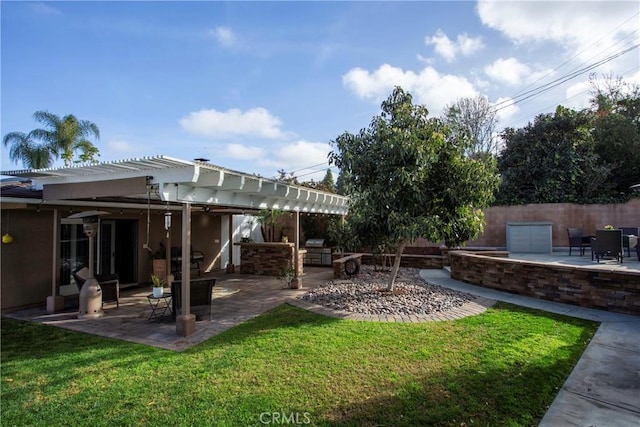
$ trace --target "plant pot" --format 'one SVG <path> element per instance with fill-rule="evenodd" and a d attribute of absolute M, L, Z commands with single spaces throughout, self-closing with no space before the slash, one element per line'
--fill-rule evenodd
<path fill-rule="evenodd" d="M 158 298 L 162 297 L 163 295 L 164 288 L 162 287 L 153 287 L 153 297 Z"/>
<path fill-rule="evenodd" d="M 152 268 L 153 274 L 163 280 L 165 280 L 167 275 L 166 260 L 164 259 L 153 259 L 152 264 Z"/>

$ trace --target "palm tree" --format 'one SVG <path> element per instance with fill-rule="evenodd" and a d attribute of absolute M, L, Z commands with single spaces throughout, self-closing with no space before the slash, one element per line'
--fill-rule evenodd
<path fill-rule="evenodd" d="M 4 146 L 11 145 L 10 154 L 10 159 L 15 162 L 21 161 L 26 168 L 45 168 L 50 167 L 55 159 L 62 157 L 65 166 L 70 166 L 77 151 L 80 162 L 95 162 L 95 157 L 99 156 L 99 149 L 86 138 L 91 137 L 99 138 L 99 129 L 95 123 L 85 120 L 79 120 L 73 115 L 67 115 L 61 118 L 47 111 L 36 111 L 33 116 L 35 120 L 45 125 L 45 129 L 35 129 L 27 134 L 20 132 L 10 132 L 4 136 L 3 141 Z"/>
<path fill-rule="evenodd" d="M 70 166 L 73 160 L 76 150 L 80 152 L 80 161 L 93 161 L 95 157 L 99 155 L 99 150 L 87 138 L 92 136 L 98 139 L 100 135 L 99 130 L 96 124 L 87 120 L 78 120 L 74 115 L 70 114 L 61 118 L 54 114 L 47 111 L 36 111 L 33 116 L 35 120 L 45 125 L 48 129 L 36 129 L 30 132 L 30 136 L 43 141 L 55 153 L 56 157 L 60 156 L 64 161 L 65 166 Z"/>
<path fill-rule="evenodd" d="M 49 167 L 52 165 L 55 155 L 46 144 L 38 143 L 32 139 L 29 135 L 22 132 L 10 132 L 4 136 L 3 143 L 5 146 L 12 145 L 8 155 L 12 161 L 16 163 L 20 160 L 24 167 L 32 169 L 40 169 Z"/>

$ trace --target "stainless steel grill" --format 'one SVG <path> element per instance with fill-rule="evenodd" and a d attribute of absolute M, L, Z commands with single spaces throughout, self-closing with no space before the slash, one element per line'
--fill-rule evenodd
<path fill-rule="evenodd" d="M 306 255 L 305 253 L 303 263 L 307 265 L 323 265 L 332 266 L 332 259 L 331 255 L 332 249 L 324 246 L 325 239 L 317 238 L 315 239 L 308 239 L 305 243 Z"/>

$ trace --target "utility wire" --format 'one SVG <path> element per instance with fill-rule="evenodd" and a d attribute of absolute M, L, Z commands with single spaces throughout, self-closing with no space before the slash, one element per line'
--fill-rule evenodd
<path fill-rule="evenodd" d="M 628 18 L 616 27 L 598 39 L 593 42 L 588 46 L 584 48 L 567 60 L 554 68 L 546 74 L 540 77 L 536 80 L 524 88 L 522 90 L 524 90 L 532 86 L 561 68 L 602 40 L 607 36 L 615 32 L 616 31 L 628 22 L 640 14 L 640 12 L 637 12 Z M 638 32 L 638 30 L 635 30 L 620 40 L 622 41 L 629 37 Z M 521 92 L 516 93 L 512 98 L 521 94 Z M 593 58 L 602 52 L 602 51 L 597 54 L 588 59 Z M 618 44 L 619 42 L 618 40 L 613 44 Z M 606 49 L 612 48 L 614 46 L 610 46 Z"/>
<path fill-rule="evenodd" d="M 503 109 L 508 108 L 515 104 L 520 103 L 526 100 L 546 92 L 555 87 L 589 71 L 613 60 L 631 51 L 640 47 L 640 44 L 636 44 L 626 49 L 613 54 L 603 59 L 561 77 L 538 87 L 527 91 L 513 98 L 502 101 L 494 105 L 495 111 L 499 111 Z"/>

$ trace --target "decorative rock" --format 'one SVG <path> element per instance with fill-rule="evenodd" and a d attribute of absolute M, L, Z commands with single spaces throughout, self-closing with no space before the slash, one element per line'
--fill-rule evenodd
<path fill-rule="evenodd" d="M 419 277 L 419 269 L 401 268 L 395 283 L 394 292 L 388 292 L 387 287 L 390 271 L 377 271 L 369 266 L 363 266 L 358 276 L 350 280 L 335 280 L 312 290 L 297 298 L 319 305 L 333 309 L 356 313 L 384 315 L 401 315 L 405 316 L 447 311 L 461 306 L 466 302 L 474 299 L 473 296 L 426 283 Z"/>

